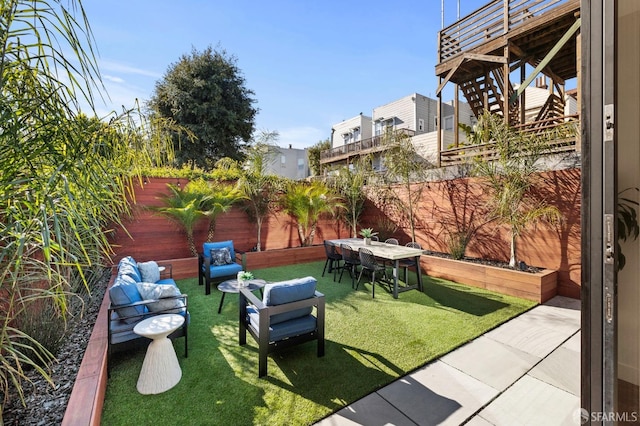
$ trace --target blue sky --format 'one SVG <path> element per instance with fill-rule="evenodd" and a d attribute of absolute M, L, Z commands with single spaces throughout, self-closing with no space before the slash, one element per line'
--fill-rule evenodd
<path fill-rule="evenodd" d="M 373 109 L 415 92 L 433 97 L 437 86 L 435 71 L 437 51 L 437 33 L 441 26 L 441 2 L 436 0 L 403 0 L 393 3 L 379 1 L 337 0 L 314 1 L 310 0 L 218 0 L 152 1 L 91 0 L 83 2 L 98 48 L 98 64 L 111 101 L 105 105 L 98 101 L 97 109 L 100 116 L 134 106 L 135 98 L 143 102 L 150 98 L 155 86 L 170 66 L 194 48 L 200 52 L 209 46 L 224 49 L 236 58 L 247 87 L 255 92 L 256 106 L 259 110 L 256 120 L 256 130 L 279 131 L 279 146 L 307 147 L 329 137 L 332 125 L 362 113 L 370 116 Z M 458 0 L 444 0 L 445 27 L 456 20 Z M 460 0 L 460 17 L 486 4 L 486 0 Z"/>

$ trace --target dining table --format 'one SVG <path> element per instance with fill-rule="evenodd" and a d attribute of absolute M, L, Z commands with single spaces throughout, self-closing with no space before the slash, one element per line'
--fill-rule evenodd
<path fill-rule="evenodd" d="M 420 264 L 420 257 L 426 252 L 421 249 L 386 243 L 382 242 L 371 241 L 370 244 L 365 244 L 364 239 L 356 238 L 347 238 L 343 239 L 336 239 L 326 240 L 331 244 L 339 247 L 343 244 L 349 245 L 353 250 L 357 251 L 361 248 L 369 249 L 376 257 L 394 262 L 393 263 L 393 297 L 397 299 L 400 292 L 416 289 L 422 292 L 423 288 L 422 278 Z M 406 283 L 402 286 L 399 286 L 399 278 L 400 260 L 413 258 L 417 266 L 417 284 L 413 285 Z"/>

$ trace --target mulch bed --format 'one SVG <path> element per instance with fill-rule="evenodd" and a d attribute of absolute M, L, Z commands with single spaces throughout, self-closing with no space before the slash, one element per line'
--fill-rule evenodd
<path fill-rule="evenodd" d="M 27 371 L 26 375 L 32 382 L 23 383 L 25 405 L 23 406 L 16 391 L 11 391 L 2 413 L 4 425 L 21 426 L 29 426 L 34 425 L 41 426 L 58 425 L 62 422 L 81 362 L 96 320 L 109 278 L 109 273 L 105 272 L 104 276 L 92 291 L 92 296 L 85 295 L 81 296 L 84 303 L 77 299 L 72 299 L 72 304 L 70 308 L 70 316 L 65 342 L 56 356 L 57 360 L 50 367 L 53 386 L 44 379 L 34 370 Z"/>

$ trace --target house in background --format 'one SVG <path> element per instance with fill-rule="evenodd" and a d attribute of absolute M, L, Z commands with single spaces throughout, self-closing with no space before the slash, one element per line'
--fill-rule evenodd
<path fill-rule="evenodd" d="M 276 146 L 272 146 L 274 153 L 272 159 L 267 166 L 267 173 L 295 180 L 299 180 L 304 179 L 310 176 L 310 169 L 308 159 L 308 153 L 306 149 L 293 148 L 290 144 L 288 148 L 284 148 Z"/>
<path fill-rule="evenodd" d="M 426 147 L 430 143 L 435 143 L 437 139 L 434 134 L 437 127 L 437 101 L 417 93 L 409 95 L 384 105 L 374 108 L 371 117 L 362 114 L 336 124 L 332 126 L 331 149 L 322 152 L 320 162 L 327 168 L 350 164 L 358 156 L 372 154 L 372 167 L 376 170 L 383 170 L 382 153 L 386 148 L 383 142 L 383 135 L 402 133 L 410 137 L 420 155 L 427 158 L 438 150 Z M 445 123 L 445 132 L 454 133 L 454 110 L 453 105 L 445 104 L 443 108 L 443 119 Z M 475 124 L 475 119 L 470 108 L 462 106 L 459 110 L 460 114 L 459 122 L 469 125 Z M 446 141 L 453 141 L 453 135 L 446 138 Z"/>

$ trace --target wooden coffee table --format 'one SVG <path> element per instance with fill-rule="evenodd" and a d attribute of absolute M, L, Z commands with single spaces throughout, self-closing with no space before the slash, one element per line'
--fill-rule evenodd
<path fill-rule="evenodd" d="M 239 293 L 240 286 L 239 285 L 237 279 L 232 279 L 225 281 L 221 282 L 217 287 L 222 293 L 221 300 L 219 306 L 218 313 L 221 313 L 222 308 L 225 296 L 228 293 Z M 251 279 L 253 280 L 246 281 L 246 285 L 242 288 L 247 288 L 252 291 L 258 290 L 262 290 L 267 281 L 260 279 Z"/>

